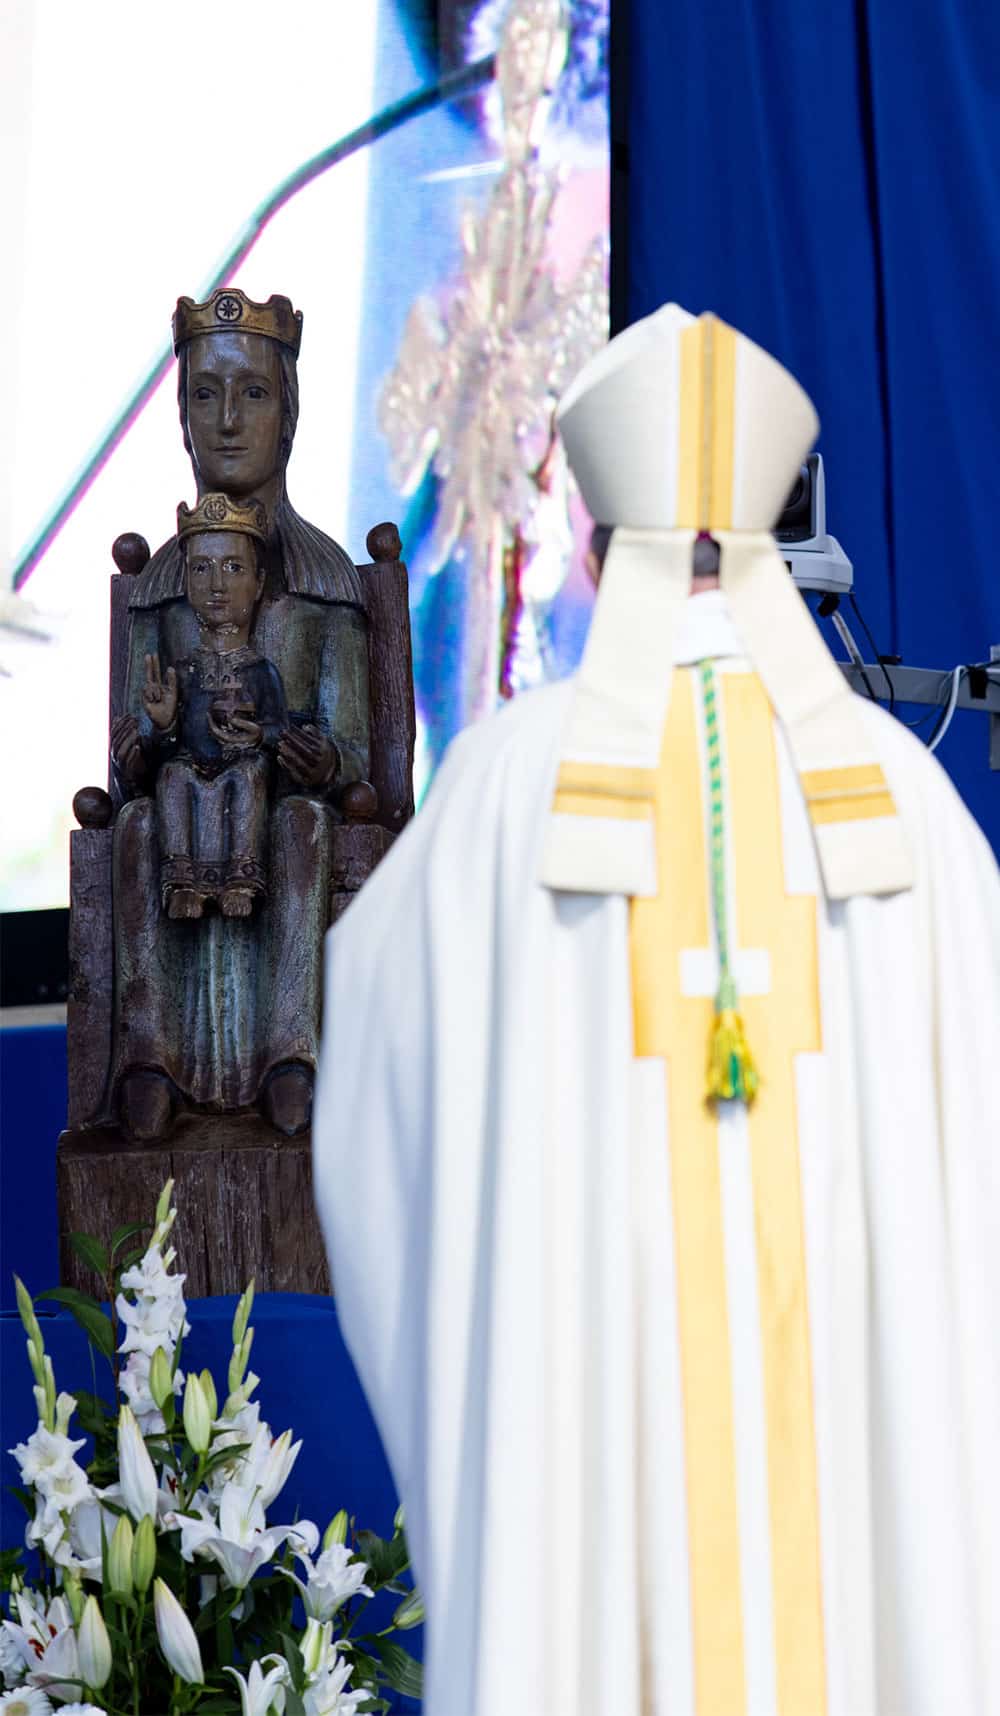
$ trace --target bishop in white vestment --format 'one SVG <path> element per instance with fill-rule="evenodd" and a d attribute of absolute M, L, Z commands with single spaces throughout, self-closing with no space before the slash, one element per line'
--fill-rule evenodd
<path fill-rule="evenodd" d="M 771 358 L 720 322 L 669 306 L 616 338 L 579 376 L 560 407 L 561 434 L 593 516 L 614 529 L 584 663 L 574 680 L 529 694 L 454 742 L 426 804 L 329 939 L 324 1051 L 314 1123 L 315 1179 L 342 1325 L 394 1469 L 427 1610 L 427 1716 L 1000 1716 L 1000 1103 L 1000 885 L 989 848 L 938 765 L 904 727 L 848 691 L 791 583 L 768 532 L 817 429 L 810 401 Z M 720 590 L 689 598 L 692 544 L 702 530 L 720 545 Z"/>

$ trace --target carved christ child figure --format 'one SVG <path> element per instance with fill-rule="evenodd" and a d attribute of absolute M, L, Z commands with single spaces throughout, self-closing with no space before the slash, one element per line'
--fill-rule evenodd
<path fill-rule="evenodd" d="M 157 654 L 147 655 L 142 704 L 151 725 L 150 746 L 157 761 L 156 810 L 163 906 L 171 919 L 198 919 L 211 901 L 228 917 L 248 917 L 267 886 L 268 803 L 278 742 L 287 724 L 282 680 L 274 665 L 251 648 L 248 640 L 263 582 L 258 549 L 266 540 L 266 519 L 259 501 L 241 506 L 220 493 L 205 496 L 194 509 L 178 507 L 178 536 L 184 557 L 187 598 L 200 626 L 202 648 L 163 671 Z"/>

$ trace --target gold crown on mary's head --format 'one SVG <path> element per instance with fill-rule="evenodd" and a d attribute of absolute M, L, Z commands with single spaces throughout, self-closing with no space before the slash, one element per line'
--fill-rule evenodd
<path fill-rule="evenodd" d="M 183 344 L 198 336 L 223 332 L 253 333 L 272 339 L 288 347 L 297 358 L 300 348 L 303 318 L 301 311 L 295 311 L 289 298 L 274 293 L 263 305 L 252 300 L 238 288 L 230 286 L 219 288 L 202 304 L 185 296 L 179 297 L 172 321 L 174 352 L 178 351 Z"/>
<path fill-rule="evenodd" d="M 201 498 L 192 509 L 182 502 L 177 507 L 177 534 L 180 541 L 195 533 L 227 531 L 247 535 L 263 543 L 267 541 L 267 520 L 264 505 L 256 499 L 241 505 L 222 493 L 211 493 Z"/>

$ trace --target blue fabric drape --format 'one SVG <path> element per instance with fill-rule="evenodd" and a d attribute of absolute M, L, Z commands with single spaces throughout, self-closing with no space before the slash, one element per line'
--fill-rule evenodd
<path fill-rule="evenodd" d="M 900 653 L 907 664 L 942 668 L 982 661 L 1000 638 L 1000 576 L 994 568 L 1000 450 L 994 371 L 1000 351 L 1000 9 L 976 0 L 935 0 L 925 7 L 901 7 L 897 1 L 773 0 L 616 0 L 627 12 L 625 131 L 629 150 L 626 313 L 629 321 L 673 298 L 695 311 L 710 307 L 769 349 L 802 381 L 820 410 L 829 525 L 854 563 L 857 596 L 881 650 Z M 1000 776 L 988 770 L 988 720 L 960 713 L 937 754 L 1000 851 Z"/>

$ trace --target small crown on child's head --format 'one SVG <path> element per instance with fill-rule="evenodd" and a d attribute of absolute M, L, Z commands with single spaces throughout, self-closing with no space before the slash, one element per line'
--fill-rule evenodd
<path fill-rule="evenodd" d="M 265 508 L 259 500 L 240 503 L 221 493 L 211 493 L 201 498 L 192 509 L 182 502 L 177 507 L 177 533 L 180 541 L 193 534 L 209 531 L 224 531 L 245 534 L 265 544 L 267 539 L 267 521 Z"/>

